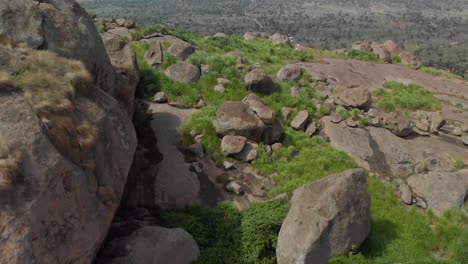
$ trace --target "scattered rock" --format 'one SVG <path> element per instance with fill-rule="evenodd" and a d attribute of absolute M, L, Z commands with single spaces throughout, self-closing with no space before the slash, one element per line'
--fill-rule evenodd
<path fill-rule="evenodd" d="M 331 110 L 335 108 L 336 104 L 334 99 L 330 98 L 329 98 L 325 100 L 323 106 L 326 108 Z M 335 111 L 338 112 L 339 112 L 339 110 Z M 346 110 L 343 108 L 342 108 L 342 109 Z"/>
<path fill-rule="evenodd" d="M 288 64 L 280 69 L 277 74 L 276 77 L 278 80 L 283 81 L 290 81 L 295 82 L 300 80 L 302 73 L 302 71 L 300 67 L 294 64 Z"/>
<path fill-rule="evenodd" d="M 227 93 L 227 89 L 225 88 L 223 84 L 218 84 L 216 85 L 215 85 L 213 89 L 215 89 L 213 90 L 219 93 Z"/>
<path fill-rule="evenodd" d="M 188 151 L 189 151 L 193 154 L 200 158 L 204 158 L 205 154 L 203 145 L 200 143 L 194 143 L 188 147 Z"/>
<path fill-rule="evenodd" d="M 152 66 L 158 66 L 162 64 L 164 60 L 163 50 L 161 44 L 158 40 L 157 42 L 152 43 L 149 48 L 144 55 L 144 58 L 145 62 Z"/>
<path fill-rule="evenodd" d="M 289 212 L 283 223 L 279 233 L 276 253 L 278 264 L 285 264 L 328 263 L 329 259 L 335 256 L 348 253 L 352 247 L 359 247 L 365 240 L 369 234 L 371 225 L 370 212 L 370 196 L 367 188 L 365 172 L 359 169 L 353 169 L 339 174 L 335 174 L 302 187 L 294 191 Z"/>
<path fill-rule="evenodd" d="M 282 107 L 281 110 L 283 119 L 285 120 L 289 120 L 288 119 L 293 109 L 289 107 Z"/>
<path fill-rule="evenodd" d="M 260 37 L 259 35 L 260 35 L 259 33 L 255 32 L 246 32 L 243 36 L 244 40 L 254 40 Z"/>
<path fill-rule="evenodd" d="M 308 126 L 305 132 L 305 134 L 307 137 L 311 137 L 316 133 L 317 129 L 315 122 L 311 122 Z"/>
<path fill-rule="evenodd" d="M 251 141 L 247 141 L 247 142 L 244 148 L 241 152 L 234 156 L 237 159 L 246 162 L 250 162 L 258 158 L 258 144 L 255 142 Z"/>
<path fill-rule="evenodd" d="M 273 124 L 276 119 L 276 115 L 274 111 L 263 103 L 263 101 L 256 95 L 252 93 L 243 99 L 243 102 L 247 103 L 250 107 L 251 110 L 255 112 L 260 119 L 266 124 L 271 125 L 269 124 Z"/>
<path fill-rule="evenodd" d="M 290 39 L 287 35 L 283 35 L 278 33 L 276 33 L 270 37 L 271 42 L 272 40 L 273 45 L 278 45 L 283 44 L 289 46 L 293 45 L 292 44 Z"/>
<path fill-rule="evenodd" d="M 291 96 L 293 97 L 297 97 L 297 98 L 301 96 L 301 92 L 300 92 L 299 88 L 298 88 L 294 86 L 294 87 L 291 88 Z"/>
<path fill-rule="evenodd" d="M 247 138 L 246 138 L 242 136 L 232 136 L 228 135 L 223 137 L 221 145 L 221 149 L 224 155 L 226 155 L 226 156 L 240 153 L 244 148 L 247 141 Z"/>
<path fill-rule="evenodd" d="M 407 180 L 408 185 L 410 186 L 413 193 L 420 201 L 424 201 L 424 204 L 418 205 L 422 207 L 427 207 L 433 210 L 436 215 L 442 215 L 447 210 L 453 208 L 459 208 L 463 207 L 467 196 L 468 180 L 468 174 L 465 172 L 439 172 L 433 171 L 425 174 L 418 174 L 410 176 Z"/>
<path fill-rule="evenodd" d="M 413 128 L 412 123 L 408 117 L 402 112 L 398 111 L 396 112 L 388 113 L 383 116 L 383 123 L 384 127 L 391 131 L 394 134 L 400 137 L 406 137 L 412 134 Z"/>
<path fill-rule="evenodd" d="M 357 128 L 359 124 L 358 121 L 357 121 L 353 118 L 348 118 L 346 121 L 346 125 L 349 127 L 353 128 Z"/>
<path fill-rule="evenodd" d="M 349 107 L 362 109 L 366 109 L 370 107 L 372 103 L 372 99 L 371 94 L 368 89 L 357 87 L 355 88 L 344 88 L 336 94 L 336 97 L 340 104 L 341 104 L 346 107 Z"/>
<path fill-rule="evenodd" d="M 343 121 L 343 117 L 339 114 L 338 113 L 334 113 L 330 115 L 330 121 L 334 123 L 339 123 Z"/>
<path fill-rule="evenodd" d="M 200 66 L 201 70 L 201 73 L 206 74 L 213 72 L 214 70 L 212 66 L 205 64 L 204 64 Z"/>
<path fill-rule="evenodd" d="M 253 112 L 248 104 L 244 102 L 225 102 L 218 110 L 214 122 L 214 126 L 218 134 L 223 136 L 230 135 L 243 136 L 254 141 L 259 142 L 261 141 L 265 125 L 259 117 Z"/>
<path fill-rule="evenodd" d="M 291 122 L 291 127 L 295 129 L 296 130 L 304 130 L 306 124 L 307 124 L 309 117 L 309 113 L 305 110 L 302 111 L 301 110 Z"/>
<path fill-rule="evenodd" d="M 223 85 L 229 84 L 231 82 L 227 79 L 223 78 L 217 78 L 217 83 Z"/>
<path fill-rule="evenodd" d="M 239 52 L 235 51 L 230 51 L 226 53 L 226 56 L 233 58 L 239 59 L 237 58 L 242 58 L 242 56 Z"/>
<path fill-rule="evenodd" d="M 225 161 L 224 160 L 223 165 L 226 170 L 230 170 L 234 168 L 235 164 L 231 162 L 227 161 Z"/>
<path fill-rule="evenodd" d="M 326 85 L 322 83 L 316 85 L 314 89 L 315 89 L 316 93 L 322 98 L 326 99 L 332 96 L 333 93 L 329 86 Z"/>
<path fill-rule="evenodd" d="M 399 192 L 401 201 L 406 204 L 409 205 L 411 205 L 413 200 L 412 194 L 410 189 L 406 183 L 402 182 L 399 187 Z"/>
<path fill-rule="evenodd" d="M 274 143 L 276 144 L 272 144 L 271 147 L 273 151 L 281 150 L 283 147 L 284 146 L 280 143 Z"/>
<path fill-rule="evenodd" d="M 195 51 L 195 47 L 192 45 L 186 42 L 180 41 L 175 41 L 168 49 L 168 53 L 180 60 L 185 60 L 191 55 L 196 52 Z"/>
<path fill-rule="evenodd" d="M 266 126 L 263 134 L 263 142 L 268 145 L 273 144 L 279 141 L 280 141 L 284 131 L 282 126 L 278 119 L 275 119 L 273 123 L 274 124 L 268 125 Z"/>
<path fill-rule="evenodd" d="M 226 38 L 230 37 L 226 34 L 221 32 L 219 32 L 215 34 L 214 33 L 213 37 L 220 38 Z"/>
<path fill-rule="evenodd" d="M 258 93 L 269 95 L 278 91 L 279 89 L 279 85 L 269 76 L 265 74 L 263 70 L 259 69 L 255 69 L 246 74 L 244 81 L 247 88 L 252 91 Z"/>
<path fill-rule="evenodd" d="M 168 68 L 166 69 L 165 74 L 168 78 L 174 81 L 184 83 L 190 83 L 198 81 L 200 77 L 200 70 L 195 66 L 189 63 L 183 62 L 176 62 L 178 63 L 172 65 Z"/>
<path fill-rule="evenodd" d="M 238 183 L 234 181 L 232 182 L 231 182 L 226 186 L 226 190 L 233 193 L 237 195 L 242 195 L 244 191 L 241 185 Z"/>
<path fill-rule="evenodd" d="M 163 92 L 159 92 L 155 94 L 154 98 L 154 102 L 157 103 L 166 103 L 168 99 L 165 93 Z"/>
<path fill-rule="evenodd" d="M 464 132 L 461 138 L 463 144 L 467 146 L 468 146 L 468 133 L 465 132 L 465 134 Z"/>
<path fill-rule="evenodd" d="M 115 264 L 122 263 L 155 263 L 155 259 L 159 263 L 184 264 L 193 263 L 198 259 L 200 252 L 196 242 L 190 234 L 181 228 L 170 229 L 156 226 L 147 226 L 133 232 L 130 236 L 116 239 L 107 244 L 103 249 L 101 253 L 103 258 L 111 260 L 105 263 Z"/>

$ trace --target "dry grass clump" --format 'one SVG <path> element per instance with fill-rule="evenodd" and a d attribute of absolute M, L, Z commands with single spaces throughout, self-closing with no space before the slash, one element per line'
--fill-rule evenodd
<path fill-rule="evenodd" d="M 0 137 L 0 192 L 6 192 L 11 190 L 15 178 L 19 172 L 22 159 L 22 155 L 20 151 L 10 142 Z"/>
<path fill-rule="evenodd" d="M 12 65 L 19 63 L 19 67 L 14 67 L 16 71 L 16 87 L 23 92 L 27 101 L 39 116 L 51 140 L 59 151 L 77 164 L 89 168 L 88 154 L 92 151 L 96 143 L 98 134 L 97 129 L 81 112 L 76 109 L 76 100 L 78 96 L 88 96 L 95 87 L 93 77 L 87 70 L 81 62 L 60 57 L 51 52 L 34 50 L 27 48 L 10 48 L 10 54 L 14 54 L 8 62 Z"/>
<path fill-rule="evenodd" d="M 7 72 L 1 71 L 0 72 L 0 92 L 7 92 L 11 91 L 15 89 L 15 84 L 14 80 Z"/>

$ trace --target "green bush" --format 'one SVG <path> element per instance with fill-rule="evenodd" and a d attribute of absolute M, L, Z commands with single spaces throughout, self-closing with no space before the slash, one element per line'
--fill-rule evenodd
<path fill-rule="evenodd" d="M 440 70 L 435 68 L 422 66 L 419 70 L 422 72 L 435 76 L 442 77 L 449 79 L 461 79 L 461 77 L 457 75 L 451 73 L 447 71 Z"/>
<path fill-rule="evenodd" d="M 382 63 L 383 61 L 374 53 L 369 51 L 359 50 L 352 50 L 347 53 L 347 58 L 351 59 L 367 61 L 372 62 L 377 62 Z"/>
<path fill-rule="evenodd" d="M 416 84 L 410 84 L 406 85 L 395 81 L 391 81 L 384 84 L 384 88 L 379 89 L 374 93 L 378 98 L 378 107 L 386 112 L 390 112 L 398 110 L 408 110 L 412 111 L 417 110 L 423 110 L 434 111 L 440 109 L 440 102 L 434 97 L 432 93 L 421 86 Z"/>
<path fill-rule="evenodd" d="M 396 64 L 401 63 L 401 58 L 398 56 L 394 56 L 391 58 L 393 64 L 394 63 L 398 63 Z"/>

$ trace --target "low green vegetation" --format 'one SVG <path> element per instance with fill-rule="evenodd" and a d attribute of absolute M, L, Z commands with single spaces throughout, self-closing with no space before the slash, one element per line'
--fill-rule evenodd
<path fill-rule="evenodd" d="M 179 37 L 197 46 L 199 51 L 187 60 L 195 65 L 208 64 L 215 70 L 211 73 L 204 74 L 196 84 L 178 84 L 165 77 L 164 70 L 175 61 L 167 55 L 162 67 L 157 69 L 149 66 L 142 59 L 148 45 L 140 43 L 133 43 L 143 77 L 143 85 L 151 87 L 151 93 L 165 91 L 170 100 L 193 106 L 201 97 L 207 104 L 181 128 L 185 144 L 193 143 L 191 131 L 203 134 L 202 143 L 207 151 L 212 153 L 220 163 L 224 158 L 220 150 L 220 141 L 212 125 L 217 109 L 226 101 L 239 101 L 249 93 L 243 85 L 244 72 L 236 67 L 237 60 L 225 54 L 230 51 L 237 51 L 244 57 L 245 65 L 261 63 L 268 74 L 275 74 L 282 66 L 294 62 L 316 60 L 327 54 L 318 51 L 300 52 L 285 46 L 274 46 L 267 40 L 244 41 L 238 35 L 227 38 L 205 38 L 186 32 L 171 32 Z M 430 213 L 407 208 L 398 200 L 396 188 L 382 183 L 377 178 L 367 177 L 372 203 L 372 229 L 369 238 L 362 247 L 352 254 L 337 257 L 331 262 L 341 264 L 370 263 L 438 263 L 455 264 L 468 263 L 467 251 L 468 231 L 466 216 L 460 211 L 452 211 L 439 218 Z M 181 227 L 191 233 L 201 248 L 201 256 L 197 263 L 204 264 L 276 264 L 275 253 L 277 236 L 290 204 L 279 199 L 267 202 L 254 204 L 247 210 L 239 212 L 232 203 L 224 203 L 214 209 L 194 208 L 163 213 L 163 222 L 170 227 Z M 301 97 L 291 97 L 291 87 L 298 84 L 280 81 L 281 91 L 272 95 L 262 97 L 263 101 L 276 112 L 285 129 L 282 149 L 268 155 L 261 143 L 259 159 L 253 162 L 254 168 L 262 175 L 269 175 L 275 179 L 276 186 L 269 195 L 271 199 L 281 193 L 290 193 L 300 186 L 338 172 L 358 166 L 349 156 L 333 148 L 318 137 L 307 138 L 304 133 L 293 130 L 288 124 L 298 111 L 307 110 L 315 122 L 326 110 L 317 111 L 310 98 L 320 98 L 310 89 L 301 89 Z M 379 106 L 386 111 L 424 109 L 434 110 L 440 107 L 439 103 L 430 92 L 419 86 L 388 82 L 377 93 Z M 216 93 L 213 89 L 218 77 L 226 78 L 232 82 L 225 86 L 230 91 L 224 94 Z M 352 57 L 379 62 L 375 55 L 357 52 Z M 360 124 L 369 121 L 361 118 L 359 111 L 345 111 L 344 116 L 359 119 Z M 280 111 L 284 105 L 294 109 L 288 120 L 283 120 Z M 314 80 L 305 74 L 299 84 L 306 86 Z"/>
<path fill-rule="evenodd" d="M 424 66 L 419 69 L 420 71 L 434 76 L 443 77 L 449 79 L 462 79 L 460 76 L 453 74 L 447 71 L 436 69 L 437 68 L 427 67 Z"/>
<path fill-rule="evenodd" d="M 384 84 L 384 88 L 379 89 L 374 93 L 378 98 L 377 106 L 385 112 L 390 112 L 398 110 L 408 110 L 412 111 L 417 110 L 423 110 L 434 111 L 440 109 L 441 106 L 439 101 L 434 97 L 432 93 L 421 86 L 416 84 L 408 84 L 408 85 L 393 81 L 389 81 Z"/>
<path fill-rule="evenodd" d="M 376 54 L 372 52 L 363 50 L 352 50 L 347 53 L 347 58 L 351 59 L 367 61 L 372 62 L 383 63 L 383 60 L 379 58 L 380 57 Z"/>

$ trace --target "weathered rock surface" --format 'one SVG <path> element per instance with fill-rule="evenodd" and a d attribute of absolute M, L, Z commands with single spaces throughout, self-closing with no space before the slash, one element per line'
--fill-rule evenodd
<path fill-rule="evenodd" d="M 196 52 L 195 51 L 195 47 L 192 45 L 186 42 L 178 41 L 179 42 L 174 42 L 168 49 L 168 53 L 180 60 L 185 60 L 191 55 Z"/>
<path fill-rule="evenodd" d="M 302 72 L 301 68 L 294 64 L 288 64 L 280 69 L 277 74 L 276 77 L 278 80 L 285 81 L 297 81 L 301 78 Z"/>
<path fill-rule="evenodd" d="M 291 127 L 292 127 L 297 130 L 304 130 L 305 126 L 307 123 L 309 119 L 309 114 L 306 109 L 298 113 L 291 122 Z"/>
<path fill-rule="evenodd" d="M 291 41 L 287 35 L 283 35 L 278 33 L 274 33 L 270 38 L 271 42 L 272 40 L 273 45 L 278 45 L 282 44 L 290 46 L 291 45 L 292 45 Z"/>
<path fill-rule="evenodd" d="M 440 216 L 447 210 L 453 208 L 462 208 L 467 198 L 468 182 L 468 171 L 462 171 L 460 172 L 431 172 L 424 174 L 417 174 L 409 177 L 407 181 L 412 191 L 414 196 L 424 201 L 428 208 L 432 209 L 435 214 Z"/>
<path fill-rule="evenodd" d="M 247 88 L 252 91 L 258 93 L 269 95 L 278 91 L 279 90 L 279 86 L 274 79 L 266 74 L 263 70 L 259 69 L 255 69 L 246 74 L 244 81 Z"/>
<path fill-rule="evenodd" d="M 340 104 L 346 107 L 365 109 L 369 108 L 372 102 L 372 98 L 370 93 L 368 89 L 357 87 L 355 88 L 343 88 L 339 91 L 334 96 L 339 103 Z"/>
<path fill-rule="evenodd" d="M 223 153 L 223 154 L 228 155 L 237 154 L 241 152 L 244 148 L 246 144 L 247 140 L 247 138 L 240 136 L 232 136 L 228 135 L 223 137 L 221 144 L 221 149 Z"/>
<path fill-rule="evenodd" d="M 158 66 L 162 64 L 164 60 L 163 51 L 162 46 L 160 42 L 155 42 L 150 45 L 150 46 L 146 52 L 145 51 L 144 58 L 145 62 L 152 66 Z"/>
<path fill-rule="evenodd" d="M 367 187 L 365 174 L 363 170 L 355 169 L 332 175 L 320 180 L 304 186 L 294 191 L 289 212 L 283 223 L 278 238 L 277 251 L 277 258 L 278 264 L 304 263 L 310 264 L 328 263 L 328 260 L 334 256 L 347 253 L 353 245 L 359 247 L 366 239 L 370 231 L 370 197 Z"/>
<path fill-rule="evenodd" d="M 223 136 L 230 135 L 243 136 L 257 142 L 261 141 L 265 125 L 262 121 L 250 108 L 249 104 L 242 102 L 225 102 L 221 108 L 217 111 L 215 119 L 213 123 L 218 134 Z"/>
<path fill-rule="evenodd" d="M 394 134 L 397 136 L 402 137 L 406 137 L 410 135 L 413 131 L 413 125 L 410 119 L 402 112 L 394 112 L 383 115 L 383 126 L 389 130 Z"/>
<path fill-rule="evenodd" d="M 183 62 L 176 62 L 178 63 L 172 65 L 168 68 L 166 69 L 165 74 L 167 77 L 174 81 L 184 83 L 190 83 L 195 82 L 199 80 L 201 74 L 199 69 L 195 66 L 189 63 Z"/>
<path fill-rule="evenodd" d="M 118 99 L 124 106 L 127 109 L 129 117 L 133 115 L 134 107 L 134 98 L 136 87 L 140 78 L 139 70 L 135 52 L 126 42 L 121 36 L 116 35 L 109 33 L 105 33 L 102 37 L 103 41 L 112 64 L 117 74 L 118 95 Z"/>
<path fill-rule="evenodd" d="M 263 103 L 263 102 L 257 95 L 253 94 L 249 94 L 246 98 L 243 99 L 243 102 L 247 103 L 250 107 L 265 124 L 269 125 L 273 124 L 276 118 L 276 115 L 274 111 Z"/>
<path fill-rule="evenodd" d="M 133 232 L 130 236 L 116 239 L 107 244 L 101 253 L 101 257 L 104 261 L 100 263 L 117 264 L 122 264 L 126 263 L 133 264 L 151 264 L 162 263 L 185 264 L 194 263 L 198 258 L 200 254 L 198 246 L 192 236 L 184 230 L 180 228 L 171 229 L 155 226 L 146 226 Z"/>

